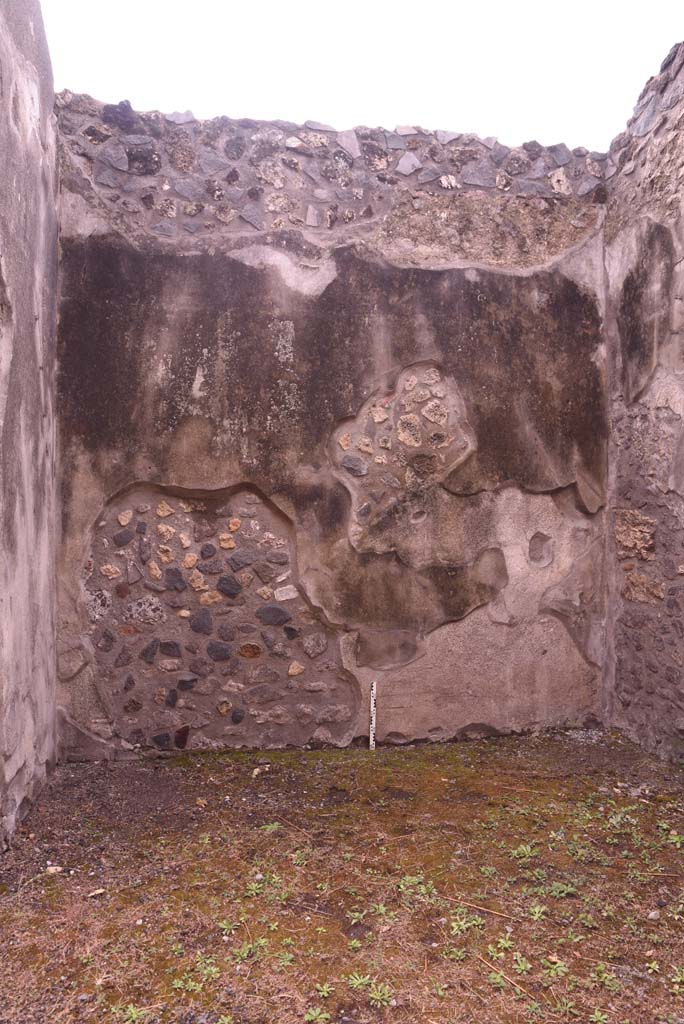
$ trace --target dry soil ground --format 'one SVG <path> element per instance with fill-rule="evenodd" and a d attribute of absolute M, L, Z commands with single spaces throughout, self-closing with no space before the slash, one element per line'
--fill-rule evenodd
<path fill-rule="evenodd" d="M 684 770 L 652 760 L 623 740 L 586 734 L 400 749 L 195 755 L 159 762 L 62 766 L 22 827 L 10 852 L 0 859 L 1 1024 L 259 1024 L 313 1022 L 461 1022 L 574 1021 L 603 1024 L 684 1023 Z"/>

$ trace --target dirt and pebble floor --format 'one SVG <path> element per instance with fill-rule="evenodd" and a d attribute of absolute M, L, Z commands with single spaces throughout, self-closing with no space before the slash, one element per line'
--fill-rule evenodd
<path fill-rule="evenodd" d="M 10 852 L 0 858 L 0 1024 L 294 1024 L 300 1022 L 420 1022 L 424 1024 L 581 1021 L 590 1024 L 681 1024 L 684 1020 L 684 769 L 653 760 L 622 739 L 587 732 L 555 736 L 397 749 L 189 755 L 165 761 L 61 766 L 19 831 Z"/>

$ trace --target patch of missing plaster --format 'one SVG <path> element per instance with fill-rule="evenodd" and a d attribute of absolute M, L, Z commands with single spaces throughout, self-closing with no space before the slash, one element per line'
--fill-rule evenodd
<path fill-rule="evenodd" d="M 191 491 L 138 483 L 114 496 L 106 505 L 93 528 L 91 553 L 83 569 L 85 604 L 90 614 L 79 647 L 93 651 L 97 672 L 92 682 L 106 711 L 108 731 L 116 748 L 166 751 L 195 748 L 250 747 L 269 748 L 310 743 L 346 746 L 354 735 L 359 704 L 359 685 L 343 663 L 336 632 L 314 609 L 299 583 L 295 536 L 291 520 L 266 497 L 248 485 L 213 491 Z M 70 680 L 75 676 L 66 660 L 63 667 Z"/>
<path fill-rule="evenodd" d="M 352 497 L 353 509 L 348 531 L 350 543 L 360 552 L 385 553 L 396 549 L 396 530 L 428 529 L 435 489 L 476 450 L 476 439 L 468 420 L 464 401 L 455 381 L 430 362 L 409 365 L 400 372 L 393 388 L 376 390 L 353 419 L 346 421 L 333 433 L 329 449 L 334 470 Z"/>

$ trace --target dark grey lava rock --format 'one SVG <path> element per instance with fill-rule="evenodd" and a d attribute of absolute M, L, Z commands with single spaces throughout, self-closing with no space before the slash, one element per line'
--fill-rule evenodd
<path fill-rule="evenodd" d="M 197 677 L 188 677 L 184 678 L 180 678 L 177 683 L 177 689 L 182 692 L 185 692 L 193 690 L 195 686 L 197 681 Z"/>
<path fill-rule="evenodd" d="M 190 627 L 194 632 L 207 635 L 211 634 L 213 630 L 213 622 L 211 614 L 207 608 L 200 608 L 191 615 L 189 619 L 189 623 Z"/>
<path fill-rule="evenodd" d="M 114 665 L 115 668 L 123 667 L 131 663 L 133 656 L 129 648 L 124 645 L 121 648 L 115 660 Z"/>
<path fill-rule="evenodd" d="M 152 743 L 160 749 L 163 750 L 168 750 L 172 749 L 172 740 L 171 735 L 167 732 L 163 732 L 152 737 Z"/>
<path fill-rule="evenodd" d="M 237 571 L 253 564 L 257 557 L 256 553 L 248 550 L 249 549 L 240 549 L 231 556 L 228 561 L 231 568 L 235 571 Z"/>
<path fill-rule="evenodd" d="M 199 562 L 197 566 L 198 570 L 204 574 L 211 575 L 217 575 L 224 571 L 224 565 L 221 559 L 218 558 Z"/>
<path fill-rule="evenodd" d="M 264 625 L 282 625 L 290 620 L 291 616 L 285 608 L 280 605 L 274 604 L 265 604 L 256 610 L 256 616 Z"/>
<path fill-rule="evenodd" d="M 289 564 L 289 556 L 287 552 L 283 550 L 275 550 L 268 553 L 266 557 L 267 561 L 275 565 L 285 565 Z"/>
<path fill-rule="evenodd" d="M 207 654 L 212 660 L 217 662 L 230 660 L 232 649 L 229 644 L 219 641 L 210 641 L 207 645 Z"/>
<path fill-rule="evenodd" d="M 159 640 L 155 638 L 148 642 L 148 643 L 142 650 L 139 655 L 139 658 L 149 664 L 153 664 L 156 655 L 159 648 Z"/>
<path fill-rule="evenodd" d="M 174 567 L 165 569 L 165 583 L 168 588 L 181 592 L 187 590 L 187 584 L 180 569 Z"/>
<path fill-rule="evenodd" d="M 126 528 L 115 533 L 112 538 L 114 545 L 119 548 L 125 547 L 127 545 L 134 539 L 135 533 L 132 529 Z"/>
<path fill-rule="evenodd" d="M 232 575 L 227 574 L 219 577 L 215 588 L 221 593 L 230 597 L 235 597 L 243 590 L 241 583 Z"/>
<path fill-rule="evenodd" d="M 190 727 L 189 725 L 185 725 L 178 728 L 174 734 L 174 742 L 177 749 L 185 749 L 189 737 Z"/>
<path fill-rule="evenodd" d="M 368 466 L 364 459 L 359 456 L 347 453 L 341 460 L 342 467 L 352 476 L 359 477 L 367 475 L 368 471 Z"/>

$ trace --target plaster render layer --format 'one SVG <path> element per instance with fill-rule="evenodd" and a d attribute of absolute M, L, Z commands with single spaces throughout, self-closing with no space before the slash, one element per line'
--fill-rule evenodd
<path fill-rule="evenodd" d="M 55 548 L 57 532 L 54 389 L 57 300 L 57 259 L 56 154 L 51 73 L 38 2 L 7 3 L 0 10 L 0 149 L 3 175 L 0 191 L 0 849 L 55 757 Z"/>
<path fill-rule="evenodd" d="M 65 475 L 64 540 L 61 557 L 61 698 L 85 745 L 117 757 L 162 744 L 179 729 L 182 744 L 284 745 L 303 741 L 294 710 L 311 671 L 300 650 L 308 629 L 326 636 L 330 658 L 339 649 L 343 671 L 333 703 L 343 708 L 336 732 L 322 719 L 330 743 L 368 734 L 368 688 L 373 677 L 380 681 L 379 734 L 398 742 L 418 737 L 455 736 L 477 723 L 498 730 L 582 724 L 600 715 L 603 636 L 602 531 L 606 481 L 607 412 L 601 322 L 603 276 L 600 231 L 594 229 L 565 256 L 552 258 L 545 269 L 410 269 L 346 244 L 327 252 L 323 286 L 302 290 L 297 274 L 274 262 L 245 263 L 243 252 L 206 254 L 134 245 L 114 233 L 64 239 L 59 381 Z M 210 571 L 185 563 L 179 535 L 190 527 L 170 519 L 174 534 L 149 522 L 149 562 L 138 560 L 129 579 L 129 554 L 137 549 L 130 522 L 116 541 L 119 496 L 145 484 L 193 502 L 221 501 L 221 491 L 258 494 L 286 523 L 295 592 L 305 620 L 270 624 L 260 621 L 273 585 L 218 544 L 228 512 L 216 523 Z M 120 703 L 126 676 L 108 671 L 132 631 L 120 601 L 147 602 L 154 595 L 167 620 L 143 634 L 182 645 L 170 676 L 160 675 L 155 653 L 144 695 Z M 182 673 L 220 637 L 215 615 L 207 638 L 167 632 L 171 616 L 194 611 L 193 581 L 213 592 L 225 626 L 226 664 L 210 670 L 213 694 L 203 717 L 180 701 L 173 671 Z M 237 635 L 248 627 L 270 680 L 263 722 L 261 681 L 249 674 L 239 676 L 241 720 L 226 731 L 220 713 L 222 671 L 242 673 Z M 247 569 L 243 610 L 214 581 Z M 173 689 L 173 728 L 161 729 L 155 694 Z M 432 659 L 446 625 L 465 656 Z M 531 668 L 530 650 L 543 649 L 545 635 L 555 654 Z M 307 727 L 310 742 L 323 741 L 314 716 L 327 714 L 324 699 Z M 105 615 L 94 624 L 89 615 L 94 586 Z M 522 681 L 493 696 L 505 665 L 509 678 Z M 308 667 L 300 678 L 287 678 L 288 658 Z M 131 652 L 137 666 L 146 646 L 140 636 Z M 303 267 L 297 251 L 288 250 L 288 267 Z M 98 548 L 102 528 L 109 548 Z"/>
<path fill-rule="evenodd" d="M 57 395 L 63 503 L 55 508 L 53 390 L 57 240 L 52 92 L 36 5 L 9 4 L 2 30 L 2 149 L 7 155 L 13 202 L 0 201 L 0 419 L 2 423 L 3 635 L 0 705 L 0 805 L 7 834 L 54 755 L 54 662 L 65 757 L 126 757 L 219 746 L 345 745 L 369 734 L 369 688 L 376 683 L 380 741 L 438 740 L 599 722 L 618 726 L 663 757 L 684 754 L 684 401 L 682 353 L 684 46 L 675 46 L 607 155 L 530 142 L 511 150 L 494 140 L 407 126 L 388 131 L 145 113 L 66 92 L 57 97 L 61 237 Z M 54 590 L 59 600 L 59 636 L 54 648 Z M 55 534 L 61 516 L 61 538 L 54 577 Z"/>

